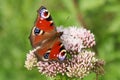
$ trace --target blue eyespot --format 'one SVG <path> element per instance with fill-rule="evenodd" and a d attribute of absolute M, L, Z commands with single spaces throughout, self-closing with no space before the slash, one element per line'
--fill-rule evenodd
<path fill-rule="evenodd" d="M 44 55 L 44 59 L 48 59 L 49 58 L 49 54 L 51 53 L 47 53 Z"/>
<path fill-rule="evenodd" d="M 40 29 L 39 28 L 35 28 L 34 30 L 34 34 L 37 35 L 40 33 Z"/>

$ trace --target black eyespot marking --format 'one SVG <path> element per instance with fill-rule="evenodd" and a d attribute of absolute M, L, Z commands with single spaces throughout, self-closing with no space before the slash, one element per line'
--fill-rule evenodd
<path fill-rule="evenodd" d="M 47 21 L 51 21 L 52 19 L 50 15 L 48 18 L 46 18 Z"/>
<path fill-rule="evenodd" d="M 37 35 L 40 33 L 40 29 L 39 28 L 35 28 L 34 30 L 34 34 Z"/>
<path fill-rule="evenodd" d="M 38 35 L 43 35 L 45 32 L 42 30 L 36 27 L 34 27 L 33 30 L 33 34 L 37 36 Z"/>
<path fill-rule="evenodd" d="M 48 59 L 49 58 L 49 54 L 51 53 L 47 52 L 49 53 L 45 53 L 44 58 L 44 59 Z"/>
<path fill-rule="evenodd" d="M 43 6 L 42 5 L 38 11 L 39 15 L 40 14 L 47 9 Z"/>
<path fill-rule="evenodd" d="M 47 9 L 44 7 L 44 6 L 41 6 L 39 10 Z"/>
<path fill-rule="evenodd" d="M 44 61 L 48 61 L 49 57 L 49 56 L 51 49 L 48 49 L 46 53 L 44 54 L 43 59 Z"/>
<path fill-rule="evenodd" d="M 61 56 L 64 56 L 66 54 L 66 50 L 62 51 L 64 52 L 61 51 Z"/>
<path fill-rule="evenodd" d="M 41 35 L 43 35 L 45 33 L 42 29 Z"/>
<path fill-rule="evenodd" d="M 48 15 L 48 12 L 46 10 L 43 15 L 46 16 Z"/>
<path fill-rule="evenodd" d="M 65 49 L 63 45 L 60 49 L 60 51 L 61 51 Z"/>
<path fill-rule="evenodd" d="M 53 22 L 49 25 L 52 26 L 53 26 Z"/>

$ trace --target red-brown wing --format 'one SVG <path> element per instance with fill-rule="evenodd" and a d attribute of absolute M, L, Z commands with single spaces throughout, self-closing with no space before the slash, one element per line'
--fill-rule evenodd
<path fill-rule="evenodd" d="M 57 41 L 56 39 L 56 41 L 52 47 L 49 57 L 50 60 L 56 60 L 63 61 L 65 59 L 66 55 L 66 51 L 63 45 L 60 40 L 59 38 Z"/>
<path fill-rule="evenodd" d="M 32 29 L 30 36 L 30 41 L 33 47 L 35 47 L 39 45 L 40 43 L 41 45 L 41 42 L 50 37 L 56 34 L 57 32 L 56 33 L 56 28 L 54 27 L 52 19 L 50 14 L 46 8 L 42 6 L 41 6 L 39 10 L 37 12 L 37 18 L 35 22 L 34 27 Z"/>
<path fill-rule="evenodd" d="M 62 43 L 61 44 L 61 39 L 60 41 L 59 37 L 54 38 L 56 39 L 51 39 L 49 40 L 44 43 L 43 43 L 42 47 L 38 50 L 37 49 L 36 54 L 40 60 L 46 61 L 51 60 L 56 60 L 63 61 L 65 59 L 66 55 L 66 51 Z"/>
<path fill-rule="evenodd" d="M 37 12 L 38 13 L 37 18 L 35 22 L 35 24 L 31 32 L 30 37 L 30 41 L 32 45 L 33 48 L 35 48 L 39 46 L 41 47 L 40 49 L 35 52 L 38 57 L 39 58 L 45 61 L 48 60 L 57 60 L 61 55 L 58 54 L 62 54 L 64 53 L 64 50 L 63 53 L 61 51 L 61 42 L 60 37 L 59 39 L 61 33 L 58 33 L 56 30 L 55 25 L 54 27 L 53 22 L 50 14 L 46 8 L 42 6 Z"/>

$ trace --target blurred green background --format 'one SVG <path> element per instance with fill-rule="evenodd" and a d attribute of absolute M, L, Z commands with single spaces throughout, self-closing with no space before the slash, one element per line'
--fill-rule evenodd
<path fill-rule="evenodd" d="M 120 65 L 120 0 L 0 0 L 0 80 L 52 80 L 52 78 L 45 77 L 45 75 L 40 75 L 40 73 L 35 69 L 31 71 L 29 71 L 25 68 L 24 67 L 24 62 L 26 57 L 26 53 L 31 49 L 31 46 L 28 37 L 30 33 L 31 29 L 34 24 L 35 18 L 36 20 L 37 9 L 42 5 L 46 6 L 51 13 L 53 19 L 56 25 L 57 26 L 58 26 L 62 25 L 66 27 L 69 26 L 78 26 L 83 25 L 88 29 L 89 29 L 95 34 L 96 42 L 95 50 L 97 53 L 97 57 L 105 60 L 106 64 L 105 65 L 105 75 L 100 77 L 100 80 L 120 80 L 120 69 L 119 71 Z M 91 80 L 95 79 L 95 74 L 90 74 L 90 75 L 84 78 L 83 80 Z"/>

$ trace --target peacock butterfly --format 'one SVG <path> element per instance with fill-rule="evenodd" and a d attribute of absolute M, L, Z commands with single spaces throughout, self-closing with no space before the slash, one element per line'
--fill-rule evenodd
<path fill-rule="evenodd" d="M 38 9 L 37 13 L 37 17 L 33 27 L 31 31 L 30 38 L 29 36 L 31 44 L 33 48 L 36 51 L 34 52 L 35 54 L 38 58 L 38 60 L 48 61 L 52 60 L 56 60 L 61 61 L 65 60 L 66 55 L 66 51 L 63 44 L 62 43 L 60 37 L 62 34 L 62 32 L 57 32 L 56 27 L 55 27 L 53 22 L 52 19 L 52 18 L 49 11 L 43 6 L 42 6 Z"/>

